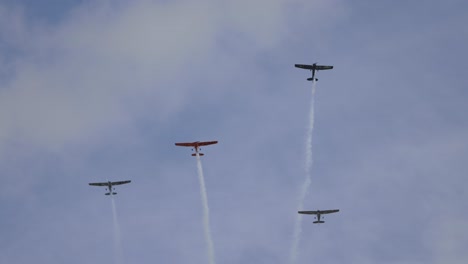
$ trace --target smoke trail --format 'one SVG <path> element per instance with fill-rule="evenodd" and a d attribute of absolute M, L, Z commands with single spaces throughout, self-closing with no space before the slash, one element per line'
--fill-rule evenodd
<path fill-rule="evenodd" d="M 116 263 L 119 264 L 123 264 L 124 262 L 122 246 L 121 235 L 120 228 L 117 217 L 117 212 L 114 198 L 112 194 L 111 195 L 112 209 L 113 215 L 113 219 L 114 239 L 114 243 L 115 253 Z"/>
<path fill-rule="evenodd" d="M 313 163 L 312 148 L 312 144 L 314 125 L 314 120 L 315 112 L 314 110 L 315 100 L 316 82 L 314 79 L 312 87 L 311 99 L 311 103 L 309 115 L 309 126 L 307 131 L 306 146 L 306 157 L 305 164 L 306 178 L 310 180 L 310 174 Z"/>
<path fill-rule="evenodd" d="M 299 200 L 297 210 L 303 210 L 303 204 L 311 184 L 311 171 L 313 163 L 312 148 L 312 140 L 314 125 L 314 110 L 315 98 L 316 82 L 317 81 L 313 80 L 312 88 L 311 103 L 309 115 L 309 126 L 307 131 L 306 140 L 306 148 L 305 171 L 305 179 L 303 184 L 300 189 Z M 290 264 L 295 264 L 298 256 L 298 248 L 302 231 L 302 215 L 298 214 L 296 219 L 293 236 L 293 241 L 290 254 Z"/>
<path fill-rule="evenodd" d="M 207 245 L 207 251 L 210 264 L 215 264 L 215 259 L 213 241 L 211 235 L 210 222 L 209 215 L 209 211 L 207 195 L 204 178 L 203 173 L 202 165 L 200 157 L 197 152 L 196 156 L 197 160 L 198 175 L 200 186 L 200 190 L 203 207 L 203 215 L 204 233 Z"/>

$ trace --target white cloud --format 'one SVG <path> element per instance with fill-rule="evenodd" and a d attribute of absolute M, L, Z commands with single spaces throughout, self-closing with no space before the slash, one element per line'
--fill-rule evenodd
<path fill-rule="evenodd" d="M 99 211 L 101 204 L 85 190 L 87 179 L 126 176 L 136 180 L 122 194 L 122 223 L 129 235 L 128 250 L 140 258 L 154 257 L 156 247 L 161 258 L 169 256 L 160 248 L 170 248 L 173 260 L 205 260 L 200 223 L 195 174 L 195 165 L 185 151 L 168 152 L 169 138 L 204 136 L 221 142 L 205 156 L 207 180 L 216 250 L 220 260 L 248 260 L 272 256 L 278 263 L 287 258 L 297 189 L 303 178 L 303 143 L 308 105 L 306 72 L 299 73 L 292 65 L 299 55 L 304 63 L 328 49 L 337 49 L 335 57 L 347 54 L 319 85 L 317 96 L 316 159 L 312 189 L 307 206 L 336 206 L 343 210 L 319 229 L 304 220 L 305 237 L 302 242 L 301 259 L 369 261 L 377 259 L 391 263 L 415 263 L 426 251 L 419 246 L 421 233 L 437 224 L 410 226 L 431 214 L 431 205 L 461 204 L 449 190 L 463 185 L 461 161 L 466 149 L 463 131 L 448 132 L 460 127 L 444 121 L 444 112 L 434 106 L 431 94 L 426 94 L 426 104 L 419 104 L 420 90 L 397 94 L 401 90 L 384 89 L 389 67 L 402 64 L 391 55 L 405 56 L 428 37 L 413 42 L 412 48 L 383 41 L 366 42 L 377 38 L 374 25 L 364 40 L 353 41 L 354 28 L 341 24 L 338 31 L 332 30 L 336 22 L 348 15 L 347 6 L 339 1 L 203 1 L 199 2 L 183 1 L 160 3 L 153 1 L 82 4 L 57 24 L 35 25 L 34 21 L 4 7 L 0 11 L 0 37 L 13 36 L 3 45 L 16 51 L 0 57 L 0 71 L 14 73 L 0 80 L 0 151 L 2 158 L 2 197 L 10 199 L 0 205 L 25 203 L 39 212 L 45 208 L 57 218 L 65 212 L 70 219 L 80 219 L 91 206 L 95 212 L 83 226 L 106 229 L 106 214 Z M 465 241 L 447 229 L 427 235 L 443 239 L 447 244 L 430 243 L 425 245 L 443 258 L 451 254 L 465 258 L 459 247 Z M 32 234 L 15 239 L 18 252 L 34 238 L 55 226 L 45 220 L 35 232 L 34 223 L 26 218 L 17 220 L 30 227 Z M 45 249 L 58 247 L 66 257 L 73 252 L 57 243 L 63 238 L 75 248 L 87 249 L 87 233 L 76 240 L 57 234 Z M 393 249 L 381 241 L 398 241 L 407 231 L 411 239 L 395 249 L 399 256 L 390 258 Z M 378 68 L 373 55 L 381 53 L 387 67 Z M 429 131 L 423 124 L 433 123 L 446 128 Z M 85 249 L 88 259 L 106 259 Z M 448 166 L 456 177 L 440 176 Z M 73 190 L 73 195 L 64 194 L 56 189 L 67 187 Z M 411 87 L 406 78 L 392 86 Z M 362 78 L 362 82 L 350 84 L 348 77 Z M 98 244 L 107 238 L 101 232 L 94 243 Z M 393 221 L 404 212 L 406 221 Z M 137 147 L 119 147 L 138 141 Z M 250 252 L 250 247 L 258 248 L 259 256 Z M 464 229 L 459 216 L 454 223 Z M 411 121 L 424 119 L 421 127 Z M 71 235 L 81 229 L 73 224 Z M 414 75 L 421 64 L 411 69 Z M 397 73 L 407 70 L 395 67 Z M 434 193 L 436 197 L 422 197 Z"/>
<path fill-rule="evenodd" d="M 441 215 L 435 215 L 431 221 L 431 225 L 426 231 L 424 235 L 424 245 L 427 246 L 430 251 L 434 261 L 433 263 L 439 264 L 440 263 L 449 263 L 460 264 L 468 262 L 468 254 L 466 251 L 466 246 L 468 242 L 468 225 L 465 217 L 457 216 L 457 213 L 451 212 L 452 213 Z"/>
<path fill-rule="evenodd" d="M 45 25 L 33 26 L 27 23 L 19 11 L 2 18 L 1 36 L 13 36 L 12 41 L 21 50 L 10 64 L 14 67 L 12 76 L 1 90 L 0 99 L 0 117 L 3 124 L 0 130 L 0 138 L 4 142 L 12 138 L 54 149 L 61 149 L 65 143 L 80 143 L 92 140 L 100 133 L 131 126 L 132 119 L 142 111 L 157 113 L 155 118 L 161 120 L 166 119 L 181 109 L 194 88 L 189 85 L 194 76 L 191 72 L 205 62 L 217 63 L 216 56 L 226 59 L 223 48 L 218 42 L 220 34 L 226 29 L 241 32 L 257 44 L 245 53 L 253 54 L 263 48 L 277 45 L 284 35 L 287 1 L 263 2 L 227 2 L 222 4 L 215 1 L 160 3 L 149 1 L 137 1 L 126 4 L 115 4 L 104 2 L 93 4 L 83 4 L 57 25 Z M 217 87 L 203 87 L 199 93 L 210 91 L 223 92 Z M 331 8 L 328 4 L 317 2 L 317 8 L 323 5 L 322 9 Z M 0 13 L 9 14 L 9 10 L 3 6 Z M 216 67 L 223 68 L 222 63 L 231 63 L 220 60 Z M 151 106 L 149 110 L 141 106 Z M 199 73 L 209 75 L 213 73 Z"/>

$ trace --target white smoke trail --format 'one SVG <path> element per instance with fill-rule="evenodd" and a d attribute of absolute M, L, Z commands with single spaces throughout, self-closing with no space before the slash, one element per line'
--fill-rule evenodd
<path fill-rule="evenodd" d="M 203 207 L 203 216 L 204 232 L 207 245 L 208 256 L 209 260 L 209 264 L 215 264 L 215 258 L 213 242 L 211 235 L 210 222 L 208 202 L 207 195 L 204 178 L 201 160 L 198 153 L 196 154 L 197 162 L 198 174 L 200 186 L 200 190 Z"/>
<path fill-rule="evenodd" d="M 311 97 L 311 102 L 309 116 L 309 126 L 307 131 L 306 146 L 306 152 L 305 169 L 307 177 L 310 181 L 310 174 L 313 163 L 312 148 L 312 144 L 314 125 L 315 113 L 314 109 L 315 101 L 316 81 L 314 79 L 313 81 Z"/>
<path fill-rule="evenodd" d="M 309 115 L 309 126 L 307 131 L 306 140 L 306 148 L 305 171 L 305 178 L 304 182 L 301 187 L 299 197 L 298 208 L 297 206 L 298 211 L 303 210 L 303 206 L 305 198 L 307 194 L 311 184 L 311 171 L 313 163 L 312 148 L 312 144 L 314 125 L 314 112 L 315 98 L 316 82 L 317 81 L 313 80 L 312 88 L 311 103 Z M 295 223 L 293 237 L 293 241 L 290 254 L 290 264 L 295 264 L 298 256 L 298 248 L 301 236 L 302 230 L 302 214 L 297 214 L 296 222 Z"/>
<path fill-rule="evenodd" d="M 119 264 L 123 264 L 124 262 L 122 245 L 120 228 L 117 217 L 117 212 L 114 198 L 112 194 L 110 194 L 111 198 L 112 205 L 113 219 L 114 239 L 114 244 L 116 263 Z"/>

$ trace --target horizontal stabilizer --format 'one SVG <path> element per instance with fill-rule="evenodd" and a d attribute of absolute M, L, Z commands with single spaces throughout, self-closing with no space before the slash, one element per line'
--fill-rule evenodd
<path fill-rule="evenodd" d="M 316 221 L 312 222 L 315 224 L 326 223 L 324 221 Z"/>
<path fill-rule="evenodd" d="M 204 154 L 202 153 L 198 153 L 199 156 L 204 156 Z M 196 153 L 194 153 L 190 155 L 195 156 L 196 156 Z"/>
<path fill-rule="evenodd" d="M 307 78 L 308 81 L 313 81 L 314 79 L 314 78 Z M 316 77 L 315 80 L 315 81 L 319 81 L 318 80 Z"/>
<path fill-rule="evenodd" d="M 105 195 L 110 195 L 110 193 L 105 193 Z"/>

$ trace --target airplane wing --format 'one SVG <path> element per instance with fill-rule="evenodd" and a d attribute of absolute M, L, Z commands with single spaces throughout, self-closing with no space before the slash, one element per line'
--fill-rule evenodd
<path fill-rule="evenodd" d="M 192 147 L 196 146 L 195 142 L 191 143 L 175 143 L 176 146 Z"/>
<path fill-rule="evenodd" d="M 217 141 L 207 141 L 205 142 L 199 142 L 198 145 L 200 146 L 204 146 L 209 145 L 216 144 L 219 142 Z"/>
<path fill-rule="evenodd" d="M 322 214 L 327 214 L 339 212 L 339 210 L 338 209 L 335 209 L 331 210 L 325 210 L 319 212 Z"/>
<path fill-rule="evenodd" d="M 314 69 L 314 66 L 312 65 L 296 64 L 295 63 L 295 67 L 298 68 L 312 70 Z"/>
<path fill-rule="evenodd" d="M 175 143 L 176 146 L 192 147 L 199 146 L 204 146 L 209 145 L 216 144 L 219 142 L 217 141 L 210 141 L 200 142 L 196 141 L 198 142 L 181 143 Z"/>
<path fill-rule="evenodd" d="M 333 66 L 319 65 L 317 65 L 316 68 L 316 70 L 328 70 L 333 69 Z"/>
<path fill-rule="evenodd" d="M 108 186 L 108 183 L 107 182 L 103 182 L 101 183 L 89 183 L 89 185 L 94 186 Z"/>
<path fill-rule="evenodd" d="M 127 184 L 131 182 L 130 180 L 125 180 L 127 181 L 121 181 L 111 182 L 112 185 L 118 185 Z"/>
<path fill-rule="evenodd" d="M 338 209 L 335 209 L 331 210 L 325 210 L 309 211 L 298 211 L 299 214 L 315 214 L 313 215 L 322 214 L 327 214 L 339 212 L 339 210 Z"/>
<path fill-rule="evenodd" d="M 316 211 L 298 211 L 299 214 L 314 214 L 316 215 L 320 212 Z"/>

